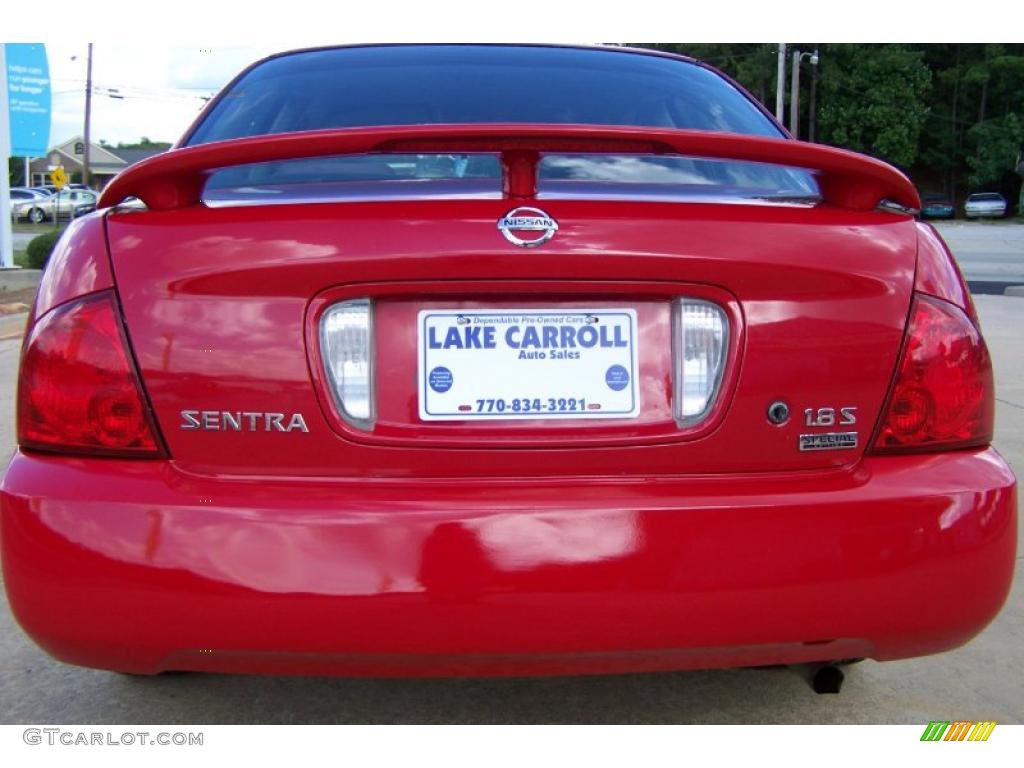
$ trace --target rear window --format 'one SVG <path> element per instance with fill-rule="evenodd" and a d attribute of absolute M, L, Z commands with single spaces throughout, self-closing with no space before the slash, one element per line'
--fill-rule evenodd
<path fill-rule="evenodd" d="M 422 124 L 513 123 L 583 124 L 688 129 L 780 137 L 783 133 L 746 95 L 716 73 L 684 60 L 624 51 L 528 46 L 415 45 L 342 48 L 291 53 L 262 62 L 239 78 L 207 112 L 185 145 L 280 133 L 335 128 Z M 330 157 L 249 165 L 212 174 L 203 196 L 207 204 L 290 202 L 304 200 L 348 200 L 501 197 L 501 167 L 497 154 L 469 153 Z M 807 171 L 753 163 L 660 156 L 547 154 L 538 169 L 538 195 L 547 198 L 599 198 L 776 200 L 817 199 L 819 187 Z"/>
<path fill-rule="evenodd" d="M 245 73 L 211 108 L 185 143 L 191 145 L 248 136 L 344 127 L 451 123 L 535 123 L 620 125 L 724 131 L 776 137 L 783 134 L 753 102 L 725 79 L 696 64 L 660 56 L 616 51 L 531 46 L 415 45 L 342 48 L 291 53 L 267 60 Z"/>
<path fill-rule="evenodd" d="M 1002 202 L 1003 200 L 1002 196 L 997 193 L 981 193 L 979 194 L 974 194 L 969 197 L 969 200 L 975 202 Z"/>

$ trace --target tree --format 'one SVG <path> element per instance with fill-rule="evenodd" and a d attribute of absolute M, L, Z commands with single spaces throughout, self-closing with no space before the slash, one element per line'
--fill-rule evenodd
<path fill-rule="evenodd" d="M 931 73 L 923 61 L 922 53 L 901 45 L 865 45 L 831 44 L 823 51 L 821 63 L 819 123 L 822 141 L 876 156 L 906 168 L 914 163 L 918 154 L 918 142 L 928 111 L 926 99 L 930 91 Z"/>
<path fill-rule="evenodd" d="M 1004 117 L 990 119 L 977 124 L 969 130 L 969 134 L 976 144 L 976 151 L 966 159 L 972 170 L 970 177 L 971 184 L 976 186 L 1001 182 L 1006 173 L 1015 169 L 1024 141 L 1024 120 L 1015 113 L 1010 113 Z"/>
<path fill-rule="evenodd" d="M 130 143 L 120 142 L 113 149 L 127 149 L 166 150 L 171 147 L 171 142 L 166 142 L 154 141 L 144 136 L 137 142 Z"/>
<path fill-rule="evenodd" d="M 7 164 L 8 170 L 8 181 L 10 186 L 25 186 L 24 171 L 24 164 L 22 158 L 14 157 L 10 157 Z"/>
<path fill-rule="evenodd" d="M 821 50 L 821 64 L 801 79 L 801 119 L 812 125 L 811 96 L 813 75 L 818 74 L 818 134 L 823 141 L 881 157 L 903 167 L 923 191 L 944 191 L 956 200 L 969 193 L 968 182 L 996 187 L 1012 198 L 1021 179 L 1012 172 L 1011 149 L 1017 135 L 1015 125 L 1024 120 L 1024 43 L 963 43 L 896 45 L 816 45 L 789 42 L 790 49 Z M 752 94 L 774 111 L 777 44 L 701 44 L 677 43 L 644 46 L 686 54 L 717 67 L 743 84 Z"/>
<path fill-rule="evenodd" d="M 104 139 L 99 140 L 100 146 L 111 150 L 124 149 L 143 149 L 166 150 L 172 146 L 170 142 L 153 141 L 144 135 L 138 142 L 120 142 L 116 145 L 114 145 Z"/>

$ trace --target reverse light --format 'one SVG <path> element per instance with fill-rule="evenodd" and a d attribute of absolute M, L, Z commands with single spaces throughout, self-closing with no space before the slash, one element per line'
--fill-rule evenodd
<path fill-rule="evenodd" d="M 373 385 L 373 320 L 372 305 L 369 299 L 361 298 L 338 303 L 325 311 L 320 322 L 320 334 L 322 355 L 333 398 L 338 409 L 345 420 L 359 429 L 368 430 L 372 428 L 375 415 Z"/>
<path fill-rule="evenodd" d="M 986 346 L 976 326 L 960 308 L 948 302 L 918 293 L 912 306 L 905 344 L 898 367 L 896 378 L 874 446 L 874 452 L 895 452 L 919 450 L 935 450 L 988 445 L 992 439 L 994 415 L 994 390 L 991 360 Z"/>
<path fill-rule="evenodd" d="M 677 422 L 684 427 L 700 421 L 708 414 L 720 389 L 728 346 L 729 327 L 727 317 L 723 309 L 708 301 L 684 298 L 673 303 L 674 414 Z"/>
<path fill-rule="evenodd" d="M 113 294 L 109 291 L 89 296 L 55 309 L 35 324 L 26 341 L 21 364 L 18 395 L 18 440 L 21 447 L 63 452 L 139 457 L 163 455 L 128 347 Z"/>

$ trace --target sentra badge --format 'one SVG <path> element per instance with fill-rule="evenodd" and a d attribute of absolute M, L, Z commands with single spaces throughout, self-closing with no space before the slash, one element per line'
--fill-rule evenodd
<path fill-rule="evenodd" d="M 182 410 L 180 414 L 182 419 L 180 426 L 182 430 L 224 431 L 247 432 L 290 432 L 295 431 L 310 432 L 301 413 L 290 414 L 270 412 L 260 412 L 205 410 Z"/>

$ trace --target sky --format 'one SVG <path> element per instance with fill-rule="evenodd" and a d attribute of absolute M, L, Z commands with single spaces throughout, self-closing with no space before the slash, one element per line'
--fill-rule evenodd
<path fill-rule="evenodd" d="M 155 141 L 174 142 L 183 134 L 205 103 L 203 97 L 210 97 L 247 65 L 280 49 L 270 44 L 242 45 L 202 48 L 194 44 L 132 44 L 110 42 L 93 44 L 93 89 L 91 132 L 93 142 L 104 140 L 111 144 L 136 142 L 143 136 Z M 46 43 L 50 69 L 52 94 L 51 146 L 83 134 L 86 73 L 87 44 Z"/>

